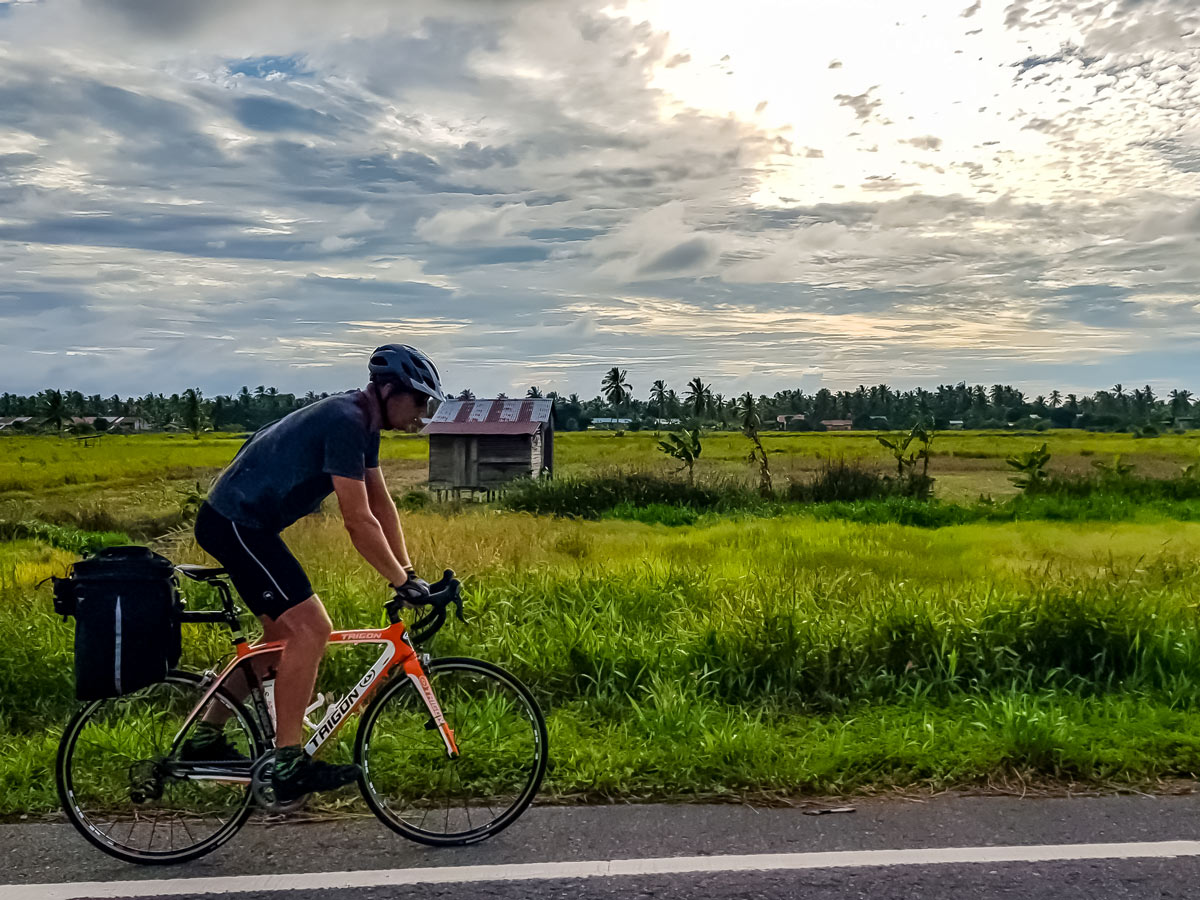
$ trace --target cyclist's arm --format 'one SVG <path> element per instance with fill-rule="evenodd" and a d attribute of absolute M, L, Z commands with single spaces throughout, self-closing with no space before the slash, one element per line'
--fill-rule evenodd
<path fill-rule="evenodd" d="M 413 566 L 408 553 L 401 523 L 395 504 L 387 488 L 381 469 L 377 467 L 365 469 L 365 480 L 369 505 L 372 513 L 379 522 L 390 547 L 398 560 L 407 568 Z"/>
<path fill-rule="evenodd" d="M 407 579 L 405 568 L 395 555 L 385 535 L 384 529 L 371 510 L 366 482 L 334 475 L 332 480 L 345 527 L 356 550 L 393 586 L 402 585 Z"/>

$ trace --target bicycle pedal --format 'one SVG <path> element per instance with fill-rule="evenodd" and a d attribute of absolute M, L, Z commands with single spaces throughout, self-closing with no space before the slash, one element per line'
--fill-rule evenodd
<path fill-rule="evenodd" d="M 304 795 L 293 800 L 281 802 L 276 799 L 273 784 L 273 774 L 275 758 L 275 751 L 271 750 L 261 756 L 255 761 L 251 771 L 251 792 L 256 805 L 266 813 L 282 815 L 300 810 L 307 801 L 309 795 Z"/>

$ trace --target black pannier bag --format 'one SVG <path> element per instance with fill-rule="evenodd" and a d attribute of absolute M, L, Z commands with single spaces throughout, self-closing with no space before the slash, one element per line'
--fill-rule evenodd
<path fill-rule="evenodd" d="M 177 664 L 181 653 L 180 601 L 172 562 L 143 546 L 108 547 L 74 564 L 68 578 L 54 578 L 54 608 L 59 614 L 75 617 L 75 671 L 77 699 L 86 701 L 125 695 L 165 679 L 170 668 Z"/>

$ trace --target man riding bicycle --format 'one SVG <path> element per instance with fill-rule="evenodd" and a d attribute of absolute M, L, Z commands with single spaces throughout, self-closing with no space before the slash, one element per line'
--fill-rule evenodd
<path fill-rule="evenodd" d="M 276 746 L 273 786 L 277 800 L 283 803 L 314 791 L 329 790 L 355 781 L 360 773 L 357 765 L 331 765 L 309 759 L 303 749 L 303 718 L 333 624 L 300 565 L 280 538 L 280 532 L 302 517 L 318 510 L 329 493 L 336 494 L 343 522 L 357 551 L 386 579 L 402 600 L 416 605 L 429 596 L 428 584 L 416 576 L 406 545 L 399 517 L 379 467 L 380 430 L 407 430 L 424 415 L 430 399 L 443 400 L 440 376 L 430 358 L 408 345 L 390 344 L 376 348 L 369 361 L 370 381 L 364 389 L 334 395 L 296 411 L 254 433 L 223 472 L 197 516 L 195 535 L 198 544 L 222 564 L 244 601 L 263 623 L 265 640 L 285 643 L 275 676 Z M 240 759 L 215 716 L 200 723 L 184 749 L 192 759 Z"/>

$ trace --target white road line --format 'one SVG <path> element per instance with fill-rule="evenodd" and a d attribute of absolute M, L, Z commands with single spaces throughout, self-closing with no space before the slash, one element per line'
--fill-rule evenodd
<path fill-rule="evenodd" d="M 655 858 L 474 866 L 439 867 L 273 875 L 253 875 L 105 882 L 18 885 L 0 884 L 0 895 L 6 900 L 82 900 L 86 898 L 125 898 L 244 893 L 248 892 L 362 888 L 383 886 L 683 874 L 863 867 L 1061 861 L 1097 859 L 1137 859 L 1200 856 L 1200 841 L 913 849 Z"/>

